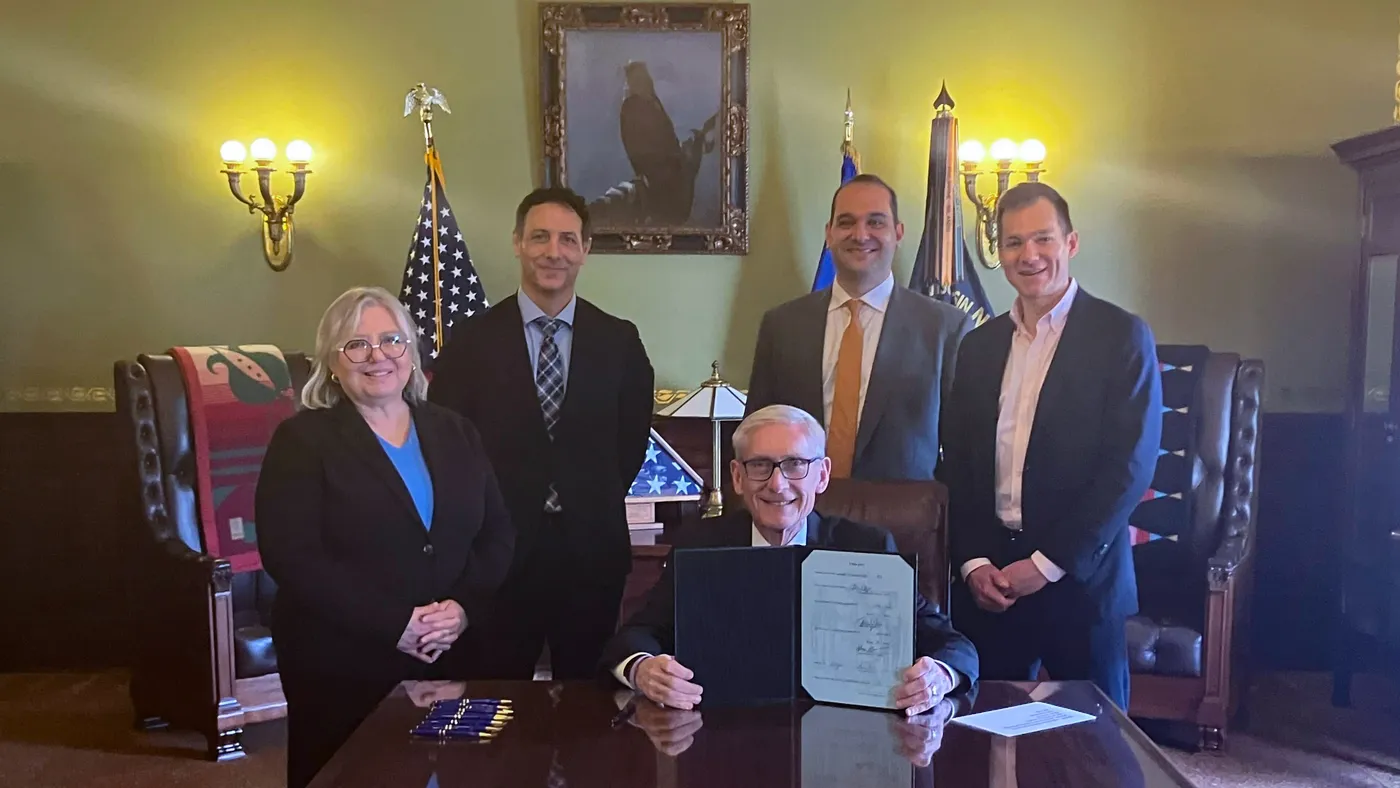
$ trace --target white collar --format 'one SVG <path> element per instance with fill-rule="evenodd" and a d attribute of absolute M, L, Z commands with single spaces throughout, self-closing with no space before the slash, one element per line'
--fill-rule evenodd
<path fill-rule="evenodd" d="M 1057 333 L 1063 330 L 1068 318 L 1072 306 L 1079 289 L 1077 279 L 1071 278 L 1070 283 L 1062 297 L 1051 310 L 1039 319 L 1036 326 L 1037 334 L 1042 327 Z M 1018 297 L 1009 313 L 1016 329 L 1025 333 L 1027 329 L 1024 323 L 1023 306 Z"/>
<path fill-rule="evenodd" d="M 807 542 L 808 528 L 808 518 L 804 518 L 803 524 L 790 541 L 782 546 L 805 546 Z M 760 531 L 755 524 L 751 524 L 751 546 L 758 547 L 765 547 L 772 546 Z"/>
<path fill-rule="evenodd" d="M 881 283 L 864 295 L 860 297 L 864 304 L 880 312 L 884 312 L 888 306 L 895 284 L 892 271 Z M 844 290 L 838 282 L 833 282 L 828 311 L 833 311 L 843 307 L 853 297 Z"/>

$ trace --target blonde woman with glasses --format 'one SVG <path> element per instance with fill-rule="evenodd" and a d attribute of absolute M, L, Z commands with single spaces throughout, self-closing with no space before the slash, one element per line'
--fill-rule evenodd
<path fill-rule="evenodd" d="M 411 320 L 401 304 L 383 288 L 355 288 L 338 297 L 326 311 L 318 327 L 312 373 L 301 395 L 301 410 L 279 426 L 267 449 L 258 484 L 255 513 L 263 565 L 279 586 L 271 628 L 288 709 L 288 786 L 306 785 L 376 705 L 402 680 L 470 679 L 476 646 L 472 635 L 489 614 L 490 600 L 510 567 L 515 535 L 476 427 L 456 413 L 425 401 L 426 386 Z"/>

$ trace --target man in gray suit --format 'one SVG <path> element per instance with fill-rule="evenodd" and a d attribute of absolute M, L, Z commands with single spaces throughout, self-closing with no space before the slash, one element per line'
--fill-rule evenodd
<path fill-rule="evenodd" d="M 933 479 L 939 456 L 939 416 L 941 403 L 950 391 L 959 341 L 974 326 L 971 318 L 959 309 L 897 285 L 891 272 L 895 250 L 904 233 L 894 191 L 876 175 L 862 174 L 843 184 L 835 193 L 825 237 L 837 270 L 834 286 L 785 303 L 766 312 L 759 331 L 746 408 L 747 414 L 774 403 L 799 407 L 820 421 L 828 430 L 828 454 L 833 460 L 832 476 L 868 479 Z"/>

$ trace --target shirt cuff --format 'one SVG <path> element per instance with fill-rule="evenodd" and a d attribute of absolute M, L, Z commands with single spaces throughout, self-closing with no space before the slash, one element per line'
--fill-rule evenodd
<path fill-rule="evenodd" d="M 639 662 L 639 657 L 649 657 L 654 655 L 644 652 L 637 652 L 629 656 L 615 666 L 612 672 L 613 676 L 621 683 L 631 689 L 635 690 L 636 688 L 629 674 L 634 662 Z"/>
<path fill-rule="evenodd" d="M 993 564 L 988 558 L 975 558 L 969 560 L 962 565 L 960 569 L 961 577 L 965 581 L 972 571 L 983 566 Z"/>
<path fill-rule="evenodd" d="M 1064 577 L 1066 572 L 1049 559 L 1040 551 L 1037 551 L 1030 556 L 1032 561 L 1040 572 L 1049 582 L 1053 583 L 1058 581 Z"/>
<path fill-rule="evenodd" d="M 961 682 L 961 674 L 943 662 L 937 659 L 933 660 L 934 665 L 942 669 L 947 674 L 950 679 L 950 692 L 957 689 Z"/>

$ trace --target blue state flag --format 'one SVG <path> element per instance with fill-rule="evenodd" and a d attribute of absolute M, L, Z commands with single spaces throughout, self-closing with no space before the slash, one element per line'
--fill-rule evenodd
<path fill-rule="evenodd" d="M 835 267 L 831 252 L 824 242 L 812 288 L 813 292 L 830 287 L 835 280 Z M 850 146 L 850 150 L 844 150 L 841 171 L 841 181 L 843 185 L 859 174 L 859 166 L 854 148 Z"/>

